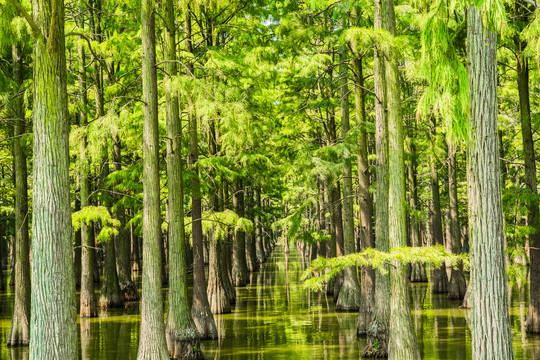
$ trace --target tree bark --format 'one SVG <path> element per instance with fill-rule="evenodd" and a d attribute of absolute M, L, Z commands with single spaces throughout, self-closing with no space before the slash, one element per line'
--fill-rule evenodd
<path fill-rule="evenodd" d="M 247 264 L 246 253 L 246 243 L 245 239 L 246 235 L 244 231 L 238 231 L 232 236 L 234 237 L 233 252 L 232 277 L 233 284 L 236 286 L 246 286 L 249 280 Z M 240 217 L 244 217 L 244 191 L 243 182 L 241 179 L 236 181 L 233 196 L 233 205 L 235 213 Z"/>
<path fill-rule="evenodd" d="M 40 32 L 34 36 L 34 92 L 33 101 L 34 147 L 33 198 L 31 291 L 30 350 L 29 359 L 77 359 L 76 313 L 74 271 L 72 257 L 72 230 L 70 200 L 69 161 L 69 127 L 67 103 L 67 80 L 65 54 L 64 21 L 64 6 L 61 0 L 50 3 L 38 1 L 33 2 L 33 18 Z"/>
<path fill-rule="evenodd" d="M 468 197 L 469 201 L 469 220 L 472 250 L 471 267 L 471 281 L 474 285 L 472 293 L 472 311 L 471 315 L 472 351 L 473 359 L 514 359 L 514 355 L 509 320 L 507 293 L 506 264 L 504 256 L 504 245 L 503 222 L 498 154 L 497 127 L 497 59 L 496 54 L 497 46 L 496 33 L 484 25 L 483 18 L 476 5 L 470 5 L 468 9 L 467 33 L 468 37 L 469 89 L 471 132 L 469 136 L 467 166 L 469 181 Z"/>
<path fill-rule="evenodd" d="M 386 108 L 386 88 L 384 54 L 376 46 L 374 56 L 375 115 L 376 147 L 376 174 L 375 233 L 375 246 L 378 251 L 389 252 L 388 216 L 388 146 Z M 367 344 L 362 354 L 363 357 L 370 357 L 379 358 L 388 356 L 388 348 L 390 321 L 390 276 L 377 271 L 375 277 L 375 311 L 367 332 Z M 382 6 L 382 0 L 375 0 L 375 6 L 374 25 L 375 29 L 383 29 Z M 385 266 L 386 271 L 390 270 Z"/>
<path fill-rule="evenodd" d="M 432 198 L 430 205 L 430 215 L 429 219 L 430 225 L 430 233 L 432 241 L 432 245 L 443 245 L 443 239 L 442 218 L 440 204 L 440 191 L 436 156 L 435 152 L 436 130 L 436 123 L 434 118 L 432 124 L 432 128 L 430 132 L 431 155 L 430 168 L 430 189 Z M 439 267 L 431 266 L 431 289 L 433 293 L 446 293 L 447 291 L 448 280 L 444 263 Z"/>
<path fill-rule="evenodd" d="M 462 252 L 461 243 L 461 234 L 459 220 L 457 186 L 456 161 L 456 156 L 457 150 L 455 145 L 451 140 L 448 145 L 449 155 L 448 161 L 449 195 L 449 215 L 447 220 L 449 224 L 449 240 L 452 253 L 459 254 Z M 457 299 L 462 300 L 464 297 L 467 289 L 466 282 L 463 272 L 463 266 L 461 263 L 456 267 L 452 266 L 451 274 L 448 286 L 448 297 L 451 299 Z"/>
<path fill-rule="evenodd" d="M 7 346 L 29 346 L 30 324 L 30 275 L 28 217 L 28 194 L 27 177 L 26 140 L 20 137 L 25 133 L 24 107 L 22 97 L 14 99 L 15 118 L 13 146 L 15 193 L 15 293 L 12 322 L 7 341 Z M 20 90 L 23 83 L 23 70 L 22 49 L 20 44 L 12 45 L 13 65 L 13 74 L 15 80 Z M 0 265 L 0 272 L 3 271 Z"/>
<path fill-rule="evenodd" d="M 403 132 L 402 126 L 400 86 L 397 60 L 394 53 L 387 53 L 385 58 L 387 102 L 389 189 L 388 208 L 389 248 L 407 247 L 407 233 L 405 216 L 405 178 Z M 392 290 L 390 296 L 390 332 L 388 350 L 388 358 L 393 359 L 407 360 L 420 359 L 420 355 L 410 309 L 410 301 L 408 285 L 408 267 L 394 260 L 390 270 L 390 284 Z M 383 0 L 384 12 L 383 18 L 386 22 L 385 29 L 395 36 L 395 26 L 394 9 L 392 0 Z"/>
<path fill-rule="evenodd" d="M 155 0 L 143 0 L 141 10 L 142 36 L 142 60 L 143 110 L 144 119 L 143 124 L 143 261 L 140 338 L 137 358 L 141 360 L 146 359 L 170 359 L 166 342 L 161 282 L 161 260 L 160 243 L 161 239 L 160 218 L 159 150 L 158 129 L 158 104 L 155 39 Z"/>
<path fill-rule="evenodd" d="M 354 218 L 353 203 L 352 168 L 350 158 L 346 158 L 342 171 L 343 177 L 343 252 L 344 255 L 355 253 Z M 347 267 L 343 272 L 343 282 L 336 303 L 335 311 L 358 311 L 361 298 L 361 292 L 356 267 Z M 340 55 L 341 88 L 340 90 L 341 104 L 341 132 L 342 141 L 346 143 L 349 130 L 350 130 L 349 113 L 348 86 L 348 74 L 347 55 L 345 46 L 344 45 Z"/>
<path fill-rule="evenodd" d="M 165 86 L 167 126 L 167 159 L 168 197 L 169 285 L 168 312 L 166 326 L 166 338 L 170 356 L 174 359 L 201 359 L 205 357 L 200 350 L 199 334 L 192 317 L 188 298 L 187 267 L 185 251 L 184 202 L 182 151 L 182 130 L 178 98 L 173 92 L 171 85 L 172 78 L 177 75 L 176 50 L 175 15 L 174 4 L 172 0 L 167 0 L 164 4 L 165 9 L 164 20 L 165 58 L 172 61 L 166 64 L 166 73 Z"/>
<path fill-rule="evenodd" d="M 368 144 L 367 140 L 365 98 L 362 58 L 355 55 L 352 59 L 355 85 L 354 92 L 356 121 L 360 131 L 358 138 L 359 151 L 358 158 L 358 184 L 360 215 L 360 231 L 361 251 L 375 246 L 372 220 L 373 214 L 373 200 L 369 190 L 370 185 L 368 155 Z M 357 330 L 357 335 L 366 335 L 368 327 L 372 320 L 374 309 L 375 273 L 372 267 L 367 266 L 362 268 L 361 279 L 361 297 Z"/>
<path fill-rule="evenodd" d="M 414 138 L 413 129 L 411 128 L 409 136 L 409 156 L 408 167 L 409 201 L 410 210 L 416 211 L 420 210 L 418 199 L 417 170 L 417 159 L 416 148 Z M 418 247 L 422 247 L 422 242 L 420 230 L 420 221 L 414 212 L 410 217 L 410 232 L 411 246 Z M 410 282 L 427 282 L 428 280 L 424 264 L 422 263 L 411 263 L 411 269 Z"/>

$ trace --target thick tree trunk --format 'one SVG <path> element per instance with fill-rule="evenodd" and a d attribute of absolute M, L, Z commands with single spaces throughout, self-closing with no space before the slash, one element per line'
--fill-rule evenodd
<path fill-rule="evenodd" d="M 471 269 L 471 280 L 474 285 L 472 293 L 472 311 L 471 315 L 472 351 L 473 359 L 514 359 L 512 340 L 509 319 L 507 293 L 506 264 L 504 256 L 504 239 L 500 179 L 498 161 L 497 120 L 497 82 L 496 33 L 484 26 L 482 16 L 475 4 L 468 7 L 467 31 L 468 35 L 469 87 L 471 132 L 469 136 L 467 169 L 469 178 L 469 220 L 472 250 Z"/>
<path fill-rule="evenodd" d="M 15 193 L 15 293 L 12 322 L 7 341 L 7 346 L 25 346 L 29 345 L 30 325 L 30 275 L 28 217 L 28 199 L 26 149 L 25 140 L 21 138 L 25 131 L 25 123 L 23 101 L 22 97 L 14 99 L 15 119 L 13 146 Z M 21 46 L 17 44 L 12 46 L 13 64 L 13 72 L 14 78 L 19 87 L 22 87 L 23 79 L 23 66 Z M 0 272 L 3 271 L 0 265 Z"/>
<path fill-rule="evenodd" d="M 33 122 L 34 128 L 33 199 L 31 290 L 30 359 L 77 359 L 76 311 L 74 273 L 72 257 L 72 232 L 70 198 L 69 165 L 69 127 L 67 103 L 67 81 L 65 55 L 64 20 L 64 8 L 63 1 L 49 3 L 36 0 L 33 4 L 33 18 L 39 29 L 34 35 L 34 71 Z"/>
<path fill-rule="evenodd" d="M 160 243 L 161 239 L 160 218 L 159 144 L 158 133 L 158 111 L 155 36 L 155 0 L 143 0 L 141 10 L 142 36 L 142 60 L 143 110 L 144 119 L 143 124 L 143 261 L 140 338 L 137 358 L 141 360 L 146 359 L 170 359 L 166 342 L 161 282 L 161 260 Z"/>
<path fill-rule="evenodd" d="M 354 218 L 353 204 L 354 195 L 352 181 L 352 168 L 350 158 L 346 158 L 342 171 L 343 177 L 343 239 L 344 255 L 355 253 Z M 336 311 L 358 311 L 361 298 L 361 292 L 356 267 L 347 267 L 343 272 L 343 283 L 336 302 Z M 340 62 L 343 64 L 340 66 L 341 72 L 341 132 L 342 141 L 347 142 L 347 138 L 350 127 L 349 119 L 348 80 L 348 74 L 347 55 L 345 45 L 341 51 Z"/>
<path fill-rule="evenodd" d="M 409 199 L 409 205 L 412 211 L 416 211 L 420 210 L 418 201 L 417 176 L 416 178 L 417 170 L 417 157 L 413 131 L 411 127 L 409 137 L 409 154 L 408 169 Z M 420 230 L 420 221 L 414 212 L 410 217 L 410 238 L 411 246 L 418 247 L 422 247 L 422 242 Z M 410 282 L 427 282 L 428 280 L 424 264 L 422 263 L 411 263 Z"/>
<path fill-rule="evenodd" d="M 461 254 L 461 234 L 459 221 L 457 187 L 456 160 L 456 154 L 457 150 L 453 142 L 449 142 L 448 146 L 449 154 L 448 162 L 449 182 L 449 215 L 447 220 L 449 224 L 449 240 L 452 253 L 457 254 Z M 466 292 L 466 281 L 463 272 L 463 267 L 461 263 L 456 267 L 452 266 L 451 275 L 448 286 L 448 297 L 451 299 L 463 299 Z"/>
<path fill-rule="evenodd" d="M 246 235 L 244 231 L 238 231 L 234 233 L 232 273 L 232 281 L 235 286 L 246 286 L 249 280 L 247 264 L 246 253 L 246 240 L 245 242 Z M 244 217 L 244 189 L 242 180 L 237 180 L 233 195 L 233 207 L 236 214 L 240 217 Z"/>
<path fill-rule="evenodd" d="M 385 72 L 384 56 L 380 49 L 375 48 L 374 63 L 375 107 L 376 155 L 376 174 L 375 233 L 375 246 L 377 250 L 385 252 L 389 251 L 388 224 L 388 143 L 387 133 Z M 390 276 L 377 271 L 375 277 L 375 309 L 372 321 L 368 328 L 367 335 L 367 344 L 361 356 L 379 358 L 388 356 L 388 350 L 390 319 Z M 383 20 L 381 14 L 382 0 L 375 0 L 375 6 L 374 25 L 375 29 L 383 29 Z M 386 267 L 386 271 L 390 270 Z"/>
<path fill-rule="evenodd" d="M 431 150 L 430 173 L 430 190 L 431 192 L 430 215 L 429 219 L 431 240 L 432 245 L 443 245 L 443 239 L 442 218 L 440 204 L 440 191 L 438 175 L 437 162 L 435 152 L 436 124 L 434 119 L 433 119 L 431 132 L 430 133 Z M 440 267 L 431 266 L 431 289 L 433 293 L 447 293 L 448 280 L 444 262 Z"/>
<path fill-rule="evenodd" d="M 164 2 L 165 12 L 165 25 L 164 29 L 165 49 L 165 58 L 172 61 L 165 65 L 166 69 L 165 90 L 167 114 L 167 155 L 168 205 L 169 279 L 168 312 L 166 326 L 166 338 L 170 356 L 174 359 L 201 359 L 205 357 L 200 350 L 199 334 L 192 317 L 188 298 L 187 269 L 185 249 L 184 204 L 182 150 L 182 130 L 178 97 L 174 95 L 171 86 L 171 79 L 177 75 L 176 52 L 175 15 L 174 4 L 172 0 L 168 0 Z"/>
<path fill-rule="evenodd" d="M 407 236 L 405 206 L 405 183 L 404 152 L 399 75 L 397 61 L 392 53 L 386 53 L 386 73 L 388 144 L 389 185 L 388 208 L 389 248 L 407 247 Z M 410 309 L 410 301 L 408 285 L 408 267 L 395 261 L 390 269 L 390 284 L 392 290 L 390 296 L 390 332 L 388 350 L 389 359 L 411 360 L 420 359 L 420 355 Z M 393 4 L 392 0 L 382 0 L 387 13 L 382 16 L 387 22 L 385 27 L 393 36 L 395 33 L 395 21 Z"/>

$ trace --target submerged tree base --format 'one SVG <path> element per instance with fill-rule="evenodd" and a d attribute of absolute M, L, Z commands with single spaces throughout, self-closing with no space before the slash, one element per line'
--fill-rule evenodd
<path fill-rule="evenodd" d="M 194 306 L 191 311 L 192 317 L 195 323 L 197 329 L 199 333 L 201 340 L 210 339 L 218 339 L 218 334 L 217 330 L 213 316 L 211 312 L 204 309 L 198 309 Z"/>
<path fill-rule="evenodd" d="M 204 354 L 201 349 L 199 340 L 195 338 L 199 335 L 197 334 L 193 334 L 192 333 L 190 337 L 185 331 L 184 334 L 177 334 L 175 335 L 167 331 L 166 336 L 167 345 L 171 359 L 192 360 L 200 360 L 205 359 Z M 195 328 L 191 330 L 196 331 Z"/>
<path fill-rule="evenodd" d="M 343 312 L 353 312 L 359 310 L 359 305 L 361 301 L 361 291 L 359 285 L 348 284 L 348 282 L 344 281 L 339 293 L 336 304 L 335 310 Z"/>
<path fill-rule="evenodd" d="M 127 302 L 132 301 L 139 301 L 140 297 L 136 283 L 132 281 L 124 281 L 120 283 L 120 288 L 123 295 L 123 299 Z"/>
<path fill-rule="evenodd" d="M 381 322 L 374 320 L 370 325 L 367 332 L 368 338 L 367 344 L 362 353 L 362 358 L 388 358 L 388 337 L 389 331 L 386 327 L 386 325 Z"/>

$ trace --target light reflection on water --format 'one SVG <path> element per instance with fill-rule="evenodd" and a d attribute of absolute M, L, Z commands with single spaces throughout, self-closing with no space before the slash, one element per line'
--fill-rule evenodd
<path fill-rule="evenodd" d="M 232 314 L 216 315 L 220 340 L 202 342 L 201 346 L 208 359 L 240 359 L 251 360 L 268 359 L 359 359 L 366 340 L 356 337 L 356 313 L 335 313 L 333 300 L 322 294 L 303 289 L 300 279 L 305 264 L 293 246 L 290 255 L 283 255 L 281 247 L 277 247 L 273 255 L 258 273 L 251 274 L 251 281 L 249 287 L 237 289 L 237 302 Z M 446 295 L 430 294 L 428 283 L 411 285 L 411 307 L 422 358 L 433 360 L 456 359 L 471 359 L 471 338 L 467 323 L 467 311 L 458 309 L 460 302 L 448 300 Z M 123 309 L 102 312 L 98 318 L 79 320 L 80 355 L 81 359 L 136 359 L 140 320 L 138 303 Z M 509 292 L 509 297 L 512 301 L 511 320 L 516 359 L 540 359 L 540 336 L 526 335 L 524 330 L 528 298 L 528 290 L 526 285 L 515 285 Z M 13 296 L 9 290 L 0 294 L 0 359 L 28 359 L 28 350 L 24 348 L 7 349 L 5 345 L 10 326 Z"/>

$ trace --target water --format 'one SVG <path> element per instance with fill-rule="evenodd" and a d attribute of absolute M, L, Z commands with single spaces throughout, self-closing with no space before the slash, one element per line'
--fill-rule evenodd
<path fill-rule="evenodd" d="M 300 279 L 304 265 L 297 251 L 292 246 L 290 255 L 284 255 L 281 247 L 277 247 L 274 253 L 258 272 L 252 275 L 250 286 L 237 289 L 237 303 L 231 314 L 215 315 L 220 336 L 219 340 L 202 342 L 201 346 L 208 359 L 264 360 L 285 359 L 359 359 L 366 340 L 356 337 L 356 313 L 334 313 L 334 301 L 322 294 L 303 289 Z M 411 304 L 418 341 L 423 359 L 437 360 L 452 359 L 471 359 L 471 336 L 467 323 L 467 310 L 458 309 L 460 302 L 448 300 L 445 295 L 431 295 L 427 284 L 411 284 Z M 82 359 L 136 359 L 140 322 L 138 303 L 126 308 L 104 312 L 97 318 L 79 320 L 79 338 Z M 527 307 L 528 287 L 515 285 L 508 294 L 512 301 L 511 321 L 516 359 L 540 359 L 540 335 L 526 335 L 524 330 Z M 13 295 L 9 291 L 0 293 L 0 359 L 28 359 L 28 349 L 7 349 L 5 345 L 11 321 Z"/>

